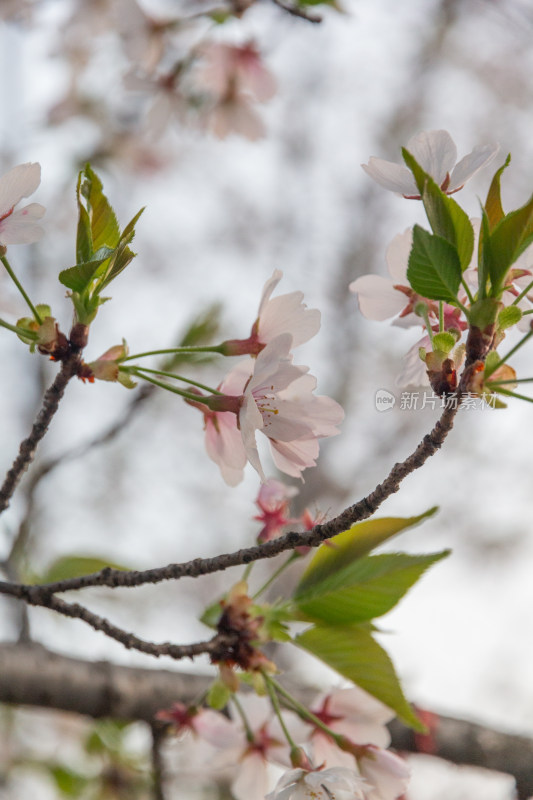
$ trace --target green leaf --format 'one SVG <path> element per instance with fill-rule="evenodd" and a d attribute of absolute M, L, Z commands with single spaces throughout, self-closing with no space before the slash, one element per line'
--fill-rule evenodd
<path fill-rule="evenodd" d="M 392 537 L 404 530 L 414 526 L 434 515 L 439 507 L 434 507 L 419 515 L 406 518 L 389 518 L 373 519 L 358 523 L 319 547 L 304 573 L 295 591 L 295 596 L 301 596 L 330 576 L 345 568 L 348 563 L 368 554 L 372 550 Z"/>
<path fill-rule="evenodd" d="M 60 272 L 59 279 L 62 284 L 73 291 L 77 292 L 81 294 L 87 290 L 92 282 L 98 275 L 102 264 L 108 261 L 110 257 L 116 251 L 103 247 L 94 254 L 95 258 L 88 262 L 81 263 Z"/>
<path fill-rule="evenodd" d="M 120 241 L 120 229 L 114 212 L 103 191 L 103 184 L 88 163 L 83 172 L 83 179 L 81 185 L 81 193 L 86 200 L 89 217 L 90 221 L 93 249 L 98 250 L 103 245 L 114 249 Z"/>
<path fill-rule="evenodd" d="M 413 244 L 409 259 L 407 274 L 408 281 L 415 292 L 429 299 L 440 300 L 453 303 L 456 299 L 462 276 L 459 257 L 455 248 L 446 239 L 429 233 L 416 224 L 413 230 Z"/>
<path fill-rule="evenodd" d="M 112 569 L 125 570 L 130 570 L 131 567 L 120 565 L 101 558 L 90 556 L 85 556 L 71 555 L 61 557 L 48 566 L 46 570 L 39 578 L 34 580 L 35 583 L 50 583 L 66 579 L 78 577 L 100 571 L 107 566 Z"/>
<path fill-rule="evenodd" d="M 221 710 L 226 707 L 231 697 L 231 693 L 227 686 L 219 680 L 215 680 L 211 685 L 208 691 L 206 699 L 207 704 L 212 708 L 216 710 Z"/>
<path fill-rule="evenodd" d="M 443 331 L 433 336 L 433 351 L 440 351 L 446 353 L 450 353 L 457 341 L 456 337 L 451 333 L 447 331 Z"/>
<path fill-rule="evenodd" d="M 392 609 L 421 576 L 427 568 L 448 555 L 449 551 L 417 556 L 404 553 L 388 553 L 366 557 L 353 562 L 324 580 L 305 593 L 299 593 L 295 600 L 295 604 L 304 619 L 336 625 L 345 625 L 366 622 L 383 615 Z"/>
<path fill-rule="evenodd" d="M 219 600 L 209 605 L 203 612 L 199 619 L 203 623 L 207 626 L 211 628 L 216 628 L 222 614 L 222 610 L 221 601 Z"/>
<path fill-rule="evenodd" d="M 533 195 L 524 206 L 508 214 L 497 223 L 490 235 L 491 258 L 490 265 L 490 277 L 492 286 L 490 295 L 494 297 L 500 295 L 508 271 L 510 267 L 533 240 Z"/>
<path fill-rule="evenodd" d="M 424 171 L 409 152 L 403 148 L 403 157 L 408 167 L 413 173 L 416 182 L 431 226 L 434 233 L 448 241 L 457 250 L 462 271 L 468 267 L 472 257 L 474 246 L 474 233 L 472 225 L 466 213 L 455 200 L 444 193 L 429 174 Z"/>
<path fill-rule="evenodd" d="M 478 258 L 478 281 L 479 291 L 478 296 L 481 301 L 486 300 L 489 287 L 489 278 L 493 269 L 493 257 L 491 240 L 490 235 L 490 224 L 488 216 L 484 208 L 482 208 L 481 226 L 479 235 Z"/>
<path fill-rule="evenodd" d="M 80 172 L 78 176 L 77 188 L 76 193 L 79 217 L 78 218 L 76 249 L 76 259 L 77 263 L 89 262 L 92 258 L 93 254 L 93 246 L 90 221 L 88 213 L 81 201 L 81 185 L 83 172 Z"/>
<path fill-rule="evenodd" d="M 65 796 L 78 798 L 82 792 L 88 785 L 91 781 L 91 779 L 83 775 L 65 767 L 58 765 L 48 765 L 49 772 L 55 783 L 59 791 Z"/>
<path fill-rule="evenodd" d="M 492 230 L 495 226 L 505 216 L 501 201 L 501 190 L 500 186 L 501 176 L 503 172 L 508 166 L 511 160 L 511 155 L 509 154 L 506 159 L 505 163 L 497 170 L 492 180 L 485 205 L 485 210 L 489 226 L 489 230 Z"/>
<path fill-rule="evenodd" d="M 491 350 L 487 356 L 485 361 L 484 374 L 484 380 L 488 379 L 501 364 L 501 358 L 495 350 Z"/>
<path fill-rule="evenodd" d="M 327 627 L 318 625 L 305 631 L 296 638 L 295 643 L 302 648 L 311 653 L 345 677 L 359 686 L 395 711 L 399 718 L 406 724 L 418 731 L 424 731 L 424 727 L 411 708 L 404 695 L 392 663 L 387 653 L 372 637 L 369 631 L 362 626 Z"/>
<path fill-rule="evenodd" d="M 500 312 L 498 318 L 498 326 L 499 330 L 504 330 L 518 323 L 522 319 L 523 314 L 520 308 L 516 305 L 510 305 L 503 308 Z"/>

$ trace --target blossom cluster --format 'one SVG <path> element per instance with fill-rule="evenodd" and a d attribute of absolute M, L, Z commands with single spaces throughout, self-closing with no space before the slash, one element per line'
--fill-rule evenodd
<path fill-rule="evenodd" d="M 404 760 L 387 749 L 391 739 L 385 724 L 395 715 L 387 707 L 357 687 L 350 687 L 317 697 L 310 705 L 309 719 L 305 720 L 293 710 L 283 710 L 276 716 L 267 698 L 237 694 L 229 706 L 229 717 L 212 709 L 189 707 L 177 702 L 171 709 L 158 712 L 158 719 L 170 723 L 175 733 L 181 735 L 188 733 L 210 746 L 211 756 L 206 763 L 207 770 L 211 764 L 213 777 L 223 769 L 232 768 L 231 794 L 238 800 L 301 800 L 305 798 L 323 798 L 329 800 L 333 796 L 342 800 L 395 800 L 404 793 L 409 777 L 409 768 Z M 292 766 L 272 787 L 272 774 Z M 292 744 L 288 742 L 285 729 L 289 732 Z"/>
<path fill-rule="evenodd" d="M 505 216 L 501 205 L 500 178 L 510 159 L 495 173 L 481 219 L 470 219 L 450 195 L 458 192 L 469 179 L 494 159 L 499 150 L 498 145 L 479 146 L 457 163 L 457 152 L 454 142 L 445 130 L 421 132 L 411 139 L 403 152 L 407 167 L 372 157 L 362 169 L 382 186 L 407 198 L 422 200 L 432 229 L 430 234 L 418 225 L 396 236 L 388 247 L 386 258 L 390 278 L 366 274 L 351 282 L 349 289 L 357 295 L 360 310 L 365 317 L 376 320 L 394 319 L 393 324 L 402 327 L 422 327 L 424 334 L 405 356 L 403 368 L 396 382 L 400 386 L 429 384 L 440 397 L 452 394 L 458 386 L 458 372 L 466 358 L 462 390 L 487 399 L 495 392 L 509 395 L 516 386 L 516 374 L 495 351 L 512 326 L 524 334 L 522 344 L 530 335 L 529 315 L 533 313 L 533 250 L 529 221 L 531 200 L 522 208 Z"/>

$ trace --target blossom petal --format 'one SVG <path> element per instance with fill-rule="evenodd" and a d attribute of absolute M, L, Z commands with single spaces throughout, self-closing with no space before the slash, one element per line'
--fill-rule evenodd
<path fill-rule="evenodd" d="M 370 157 L 368 165 L 361 165 L 364 171 L 374 180 L 383 187 L 387 189 L 405 196 L 414 196 L 418 194 L 418 189 L 415 181 L 410 171 L 404 166 L 389 161 L 374 157 Z"/>
<path fill-rule="evenodd" d="M 284 332 L 289 332 L 293 338 L 292 347 L 296 347 L 312 338 L 318 331 L 320 327 L 320 311 L 316 309 L 308 309 L 303 302 L 303 293 L 298 291 L 276 297 L 269 301 L 260 314 L 259 319 L 258 333 L 260 341 L 267 342 Z"/>
<path fill-rule="evenodd" d="M 408 262 L 410 253 L 412 246 L 412 229 L 410 227 L 402 233 L 395 236 L 389 245 L 386 252 L 386 260 L 390 274 L 395 284 L 408 285 L 407 274 Z"/>
<path fill-rule="evenodd" d="M 25 207 L 14 212 L 1 221 L 0 219 L 0 242 L 5 245 L 18 244 L 27 244 L 40 240 L 44 234 L 44 229 L 34 221 L 42 218 L 46 210 L 41 204 L 33 203 Z"/>
<path fill-rule="evenodd" d="M 456 191 L 462 187 L 472 176 L 489 163 L 490 163 L 500 150 L 499 144 L 489 144 L 487 145 L 479 145 L 473 148 L 472 152 L 459 161 L 454 168 L 451 174 L 450 183 L 447 189 L 448 193 Z"/>
<path fill-rule="evenodd" d="M 394 288 L 392 281 L 381 276 L 369 274 L 362 276 L 354 281 L 349 286 L 349 290 L 357 294 L 360 312 L 368 319 L 382 321 L 398 314 L 404 309 L 408 302 L 406 296 Z"/>
<path fill-rule="evenodd" d="M 423 131 L 411 138 L 408 143 L 406 148 L 425 171 L 431 176 L 440 187 L 456 162 L 457 150 L 454 142 L 449 133 L 443 129 L 433 131 Z M 419 193 L 417 188 L 415 194 Z"/>
<path fill-rule="evenodd" d="M 41 177 L 41 168 L 39 163 L 26 163 L 14 167 L 0 178 L 0 218 L 8 213 L 22 198 L 27 197 L 36 191 L 40 183 Z"/>

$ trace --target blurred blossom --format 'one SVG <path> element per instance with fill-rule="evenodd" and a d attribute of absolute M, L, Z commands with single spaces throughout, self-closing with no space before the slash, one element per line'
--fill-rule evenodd
<path fill-rule="evenodd" d="M 0 244 L 4 245 L 32 243 L 40 239 L 44 234 L 44 230 L 35 222 L 45 214 L 45 208 L 40 204 L 32 203 L 14 212 L 15 206 L 24 198 L 34 193 L 40 184 L 41 169 L 39 163 L 26 163 L 15 167 L 0 178 Z"/>
<path fill-rule="evenodd" d="M 422 131 L 408 141 L 406 148 L 425 172 L 429 174 L 444 192 L 451 194 L 461 189 L 467 181 L 481 169 L 490 163 L 499 151 L 499 144 L 477 145 L 473 151 L 458 162 L 456 145 L 448 132 L 444 130 Z M 361 165 L 366 173 L 384 188 L 400 194 L 409 199 L 420 199 L 419 191 L 411 171 L 405 166 L 374 157 L 370 157 L 368 165 Z"/>
<path fill-rule="evenodd" d="M 275 789 L 266 796 L 266 800 L 333 800 L 365 800 L 364 788 L 365 783 L 355 770 L 341 767 L 336 767 L 308 772 L 300 769 L 292 770 L 281 777 Z"/>
<path fill-rule="evenodd" d="M 263 523 L 263 527 L 257 537 L 259 543 L 270 540 L 279 536 L 287 524 L 299 521 L 289 518 L 289 500 L 298 493 L 297 487 L 287 486 L 273 478 L 262 484 L 256 502 L 261 513 L 253 518 Z"/>

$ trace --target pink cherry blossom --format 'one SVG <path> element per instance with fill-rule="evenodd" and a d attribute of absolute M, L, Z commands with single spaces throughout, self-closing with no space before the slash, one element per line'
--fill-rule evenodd
<path fill-rule="evenodd" d="M 35 222 L 45 214 L 45 208 L 39 204 L 32 203 L 16 211 L 14 209 L 21 199 L 29 196 L 35 192 L 40 183 L 41 168 L 39 163 L 25 163 L 15 167 L 0 178 L 0 245 L 25 244 L 35 242 L 43 236 L 44 230 Z"/>
<path fill-rule="evenodd" d="M 197 81 L 199 86 L 208 96 L 204 117 L 205 125 L 219 138 L 225 138 L 232 133 L 237 133 L 253 141 L 264 136 L 264 126 L 254 107 L 254 102 L 265 102 L 275 94 L 276 86 L 274 79 L 263 63 L 260 54 L 252 43 L 236 46 L 223 43 L 208 43 L 199 50 L 204 59 L 204 65 L 197 73 Z"/>
<path fill-rule="evenodd" d="M 292 770 L 282 776 L 274 790 L 267 795 L 265 800 L 332 800 L 365 800 L 364 786 L 366 782 L 352 769 L 335 767 L 322 770 L 308 771 L 300 769 Z"/>
<path fill-rule="evenodd" d="M 342 689 L 321 697 L 312 707 L 312 713 L 336 733 L 344 735 L 356 745 L 374 745 L 385 748 L 390 742 L 390 735 L 385 725 L 394 717 L 393 711 L 358 687 L 354 686 L 347 689 Z M 317 763 L 324 762 L 331 766 L 353 766 L 353 755 L 340 749 L 327 734 L 318 728 L 313 732 L 312 739 L 313 757 Z"/>
<path fill-rule="evenodd" d="M 468 180 L 494 158 L 499 150 L 499 144 L 477 145 L 473 151 L 457 163 L 457 149 L 449 133 L 444 130 L 422 131 L 408 141 L 406 148 L 425 171 L 431 176 L 444 192 L 451 194 L 461 189 Z M 409 169 L 405 166 L 371 156 L 368 165 L 361 165 L 366 173 L 383 187 L 411 199 L 420 199 L 419 191 L 413 176 Z"/>
<path fill-rule="evenodd" d="M 205 429 L 205 444 L 208 455 L 219 467 L 223 478 L 229 486 L 235 486 L 242 481 L 244 474 L 244 468 L 247 462 L 247 457 L 238 423 L 238 419 L 235 412 L 229 411 L 212 411 L 205 405 L 199 403 L 197 407 L 204 413 Z M 252 374 L 254 363 L 252 359 L 247 359 L 236 365 L 221 383 L 218 390 L 228 396 L 235 397 L 240 397 L 248 380 Z"/>
<path fill-rule="evenodd" d="M 390 751 L 371 746 L 367 748 L 367 753 L 357 760 L 358 765 L 361 775 L 367 782 L 365 793 L 366 800 L 396 800 L 405 793 L 410 777 L 410 770 L 405 760 Z"/>
<path fill-rule="evenodd" d="M 315 465 L 318 454 L 318 438 L 335 435 L 338 431 L 337 426 L 344 417 L 341 407 L 331 398 L 312 395 L 316 385 L 316 379 L 307 373 L 308 367 L 294 365 L 289 356 L 293 338 L 288 334 L 282 334 L 269 343 L 257 357 L 254 372 L 245 389 L 239 414 L 239 424 L 247 458 L 261 476 L 262 480 L 266 480 L 257 449 L 255 434 L 259 430 L 269 438 L 274 460 L 279 469 L 292 476 L 299 477 L 304 469 Z"/>
<path fill-rule="evenodd" d="M 289 515 L 289 500 L 298 493 L 297 488 L 288 486 L 275 479 L 271 479 L 261 485 L 256 503 L 261 513 L 253 518 L 263 523 L 263 527 L 257 537 L 259 543 L 270 540 L 279 536 L 286 525 L 297 521 L 291 519 Z"/>
<path fill-rule="evenodd" d="M 264 348 L 266 344 L 283 333 L 289 333 L 292 337 L 292 348 L 296 347 L 306 342 L 316 334 L 320 327 L 320 312 L 316 309 L 308 309 L 303 300 L 303 292 L 297 291 L 271 298 L 272 293 L 284 274 L 279 270 L 275 270 L 271 277 L 265 284 L 260 302 L 257 316 L 248 339 L 226 341 L 223 346 L 225 355 L 241 355 L 245 354 L 256 355 Z"/>

